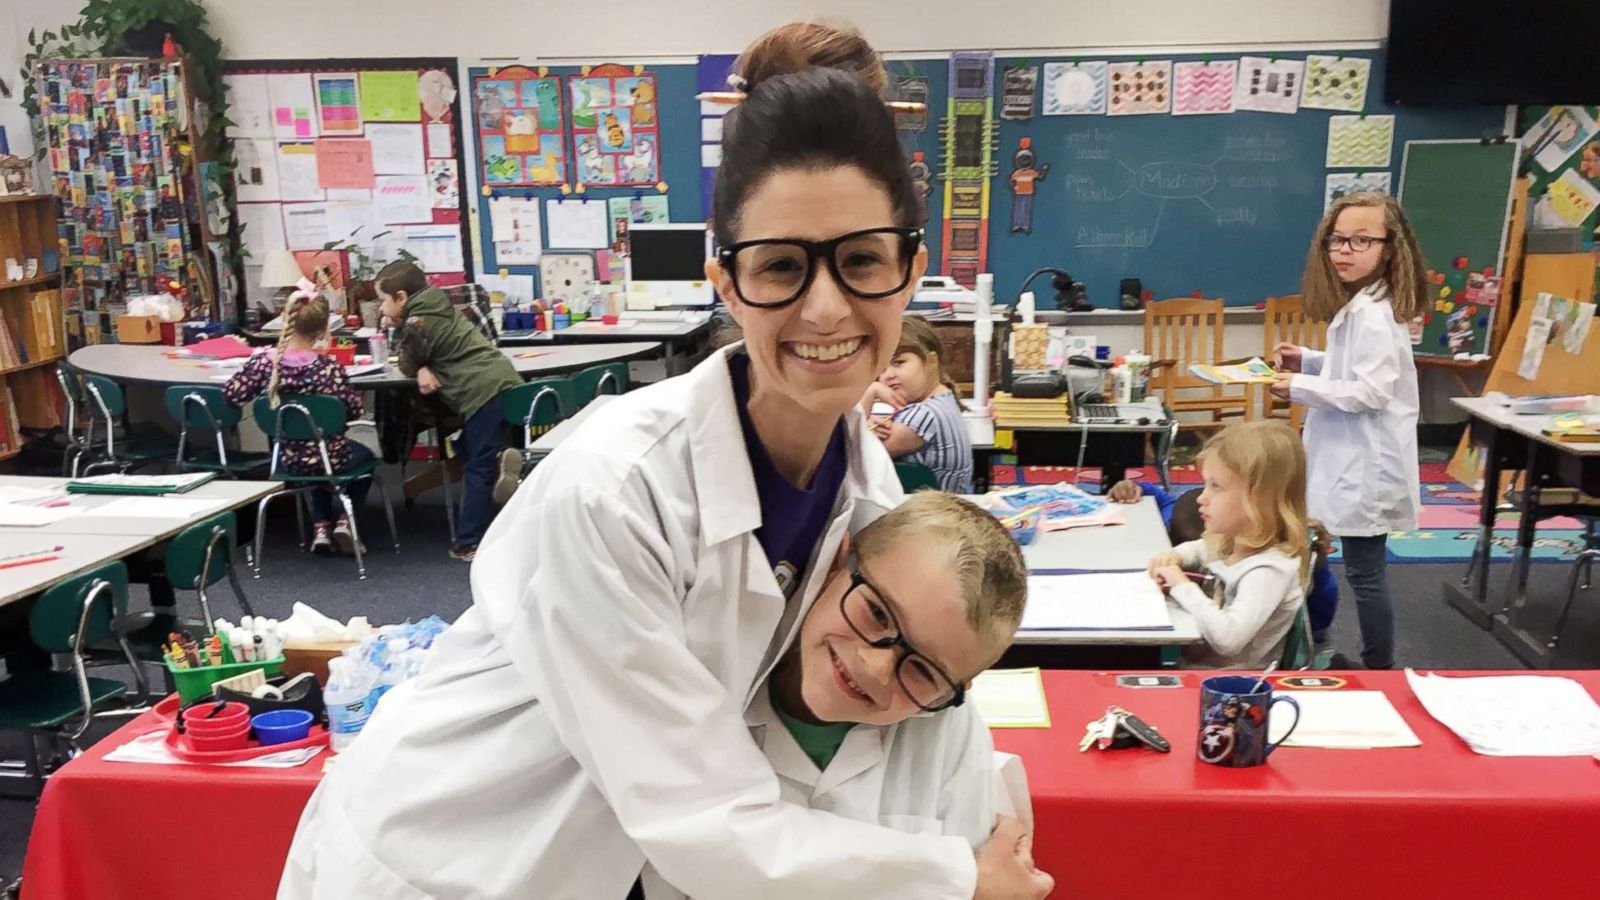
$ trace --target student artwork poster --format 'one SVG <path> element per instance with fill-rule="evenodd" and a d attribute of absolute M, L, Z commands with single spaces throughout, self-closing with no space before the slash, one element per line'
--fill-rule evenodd
<path fill-rule="evenodd" d="M 578 185 L 628 186 L 654 186 L 659 180 L 660 139 L 656 80 L 652 74 L 609 63 L 568 79 L 572 108 L 573 149 L 577 164 Z"/>
<path fill-rule="evenodd" d="M 475 127 L 479 137 L 483 168 L 483 184 L 493 186 L 541 186 L 566 184 L 567 179 L 563 112 L 559 77 L 541 75 L 528 67 L 515 66 L 494 71 L 493 77 L 474 78 Z"/>

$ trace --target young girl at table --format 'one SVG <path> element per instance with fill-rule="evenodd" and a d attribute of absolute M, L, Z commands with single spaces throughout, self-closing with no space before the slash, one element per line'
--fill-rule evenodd
<path fill-rule="evenodd" d="M 1201 539 L 1184 543 L 1151 559 L 1149 574 L 1194 618 L 1205 644 L 1185 649 L 1183 664 L 1199 668 L 1263 668 L 1282 657 L 1285 641 L 1304 601 L 1304 588 L 1310 577 L 1311 554 L 1310 529 L 1306 514 L 1306 461 L 1298 436 L 1280 421 L 1256 421 L 1229 426 L 1206 442 L 1199 459 L 1205 484 L 1197 502 L 1206 531 Z M 1212 575 L 1210 594 L 1190 574 Z"/>
<path fill-rule="evenodd" d="M 973 462 L 971 445 L 954 381 L 944 370 L 941 363 L 942 344 L 931 326 L 920 316 L 905 316 L 903 320 L 900 340 L 888 367 L 866 391 L 860 405 L 874 431 L 894 459 L 927 466 L 937 476 L 940 489 L 952 493 L 972 493 Z M 874 414 L 873 407 L 881 402 L 894 410 L 889 414 Z"/>
<path fill-rule="evenodd" d="M 1417 379 L 1407 324 L 1424 311 L 1425 272 L 1415 236 L 1398 202 L 1385 195 L 1359 191 L 1336 200 L 1316 232 L 1303 282 L 1305 309 L 1312 318 L 1329 322 L 1325 351 L 1280 343 L 1274 354 L 1279 373 L 1273 394 L 1310 407 L 1303 427 L 1308 456 L 1309 512 L 1340 539 L 1346 579 L 1355 593 L 1362 643 L 1361 662 L 1369 669 L 1394 667 L 1394 609 L 1386 574 L 1386 539 L 1390 532 L 1416 529 L 1420 494 L 1417 436 L 1419 406 Z"/>
<path fill-rule="evenodd" d="M 360 394 L 349 385 L 343 366 L 320 351 L 328 345 L 329 304 L 324 297 L 295 294 L 286 307 L 284 328 L 276 349 L 253 355 L 223 388 L 224 398 L 236 407 L 266 394 L 277 408 L 281 398 L 311 395 L 330 396 L 342 402 L 349 420 L 364 414 Z M 321 487 L 310 494 L 314 525 L 311 550 L 320 555 L 354 553 L 357 538 L 350 519 L 351 512 L 364 504 L 372 479 L 359 479 L 344 486 L 350 504 L 335 517 L 333 492 Z M 316 475 L 325 473 L 321 452 L 315 441 L 283 440 L 281 463 L 292 474 Z M 329 462 L 334 472 L 345 472 L 372 459 L 372 452 L 364 445 L 351 441 L 342 433 L 325 435 Z M 262 429 L 271 432 L 271 422 L 262 422 Z"/>

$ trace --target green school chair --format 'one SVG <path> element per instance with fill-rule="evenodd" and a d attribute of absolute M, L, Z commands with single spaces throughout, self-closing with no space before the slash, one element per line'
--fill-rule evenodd
<path fill-rule="evenodd" d="M 86 405 L 89 411 L 89 426 L 86 438 L 86 456 L 99 457 L 81 470 L 86 476 L 98 468 L 110 468 L 122 473 L 144 466 L 172 459 L 176 451 L 176 441 L 167 434 L 141 434 L 125 431 L 119 436 L 119 424 L 126 414 L 126 401 L 121 386 L 111 379 L 96 375 L 83 375 Z M 103 429 L 104 435 L 101 443 L 97 445 L 95 435 L 96 427 Z"/>
<path fill-rule="evenodd" d="M 1296 613 L 1286 639 L 1279 666 L 1283 670 L 1307 671 L 1315 668 L 1316 657 L 1312 643 L 1308 611 L 1303 602 Z"/>
<path fill-rule="evenodd" d="M 260 578 L 267 506 L 274 499 L 285 496 L 299 498 L 318 488 L 327 488 L 334 493 L 350 521 L 359 579 L 366 580 L 364 554 L 355 510 L 345 490 L 345 485 L 361 479 L 371 479 L 381 497 L 396 554 L 400 549 L 392 504 L 377 470 L 379 461 L 376 456 L 346 472 L 334 472 L 329 459 L 326 435 L 344 433 L 347 424 L 346 413 L 341 402 L 331 397 L 316 395 L 303 395 L 283 399 L 275 410 L 267 397 L 258 398 L 253 405 L 253 413 L 262 430 L 273 437 L 268 479 L 285 482 L 285 490 L 264 497 L 259 501 L 253 560 L 253 577 Z M 279 469 L 283 440 L 313 441 L 319 446 L 324 472 L 305 476 Z"/>
<path fill-rule="evenodd" d="M 576 396 L 577 408 L 585 407 L 597 396 L 602 393 L 621 394 L 628 390 L 628 364 L 623 362 L 593 366 L 580 371 L 571 377 Z"/>
<path fill-rule="evenodd" d="M 895 469 L 901 483 L 904 493 L 910 494 L 923 489 L 939 490 L 939 484 L 937 476 L 932 469 L 923 464 L 903 462 L 895 462 Z"/>
<path fill-rule="evenodd" d="M 502 394 L 503 415 L 505 423 L 521 429 L 521 445 L 524 457 L 523 476 L 538 460 L 530 448 L 536 437 L 545 433 L 577 410 L 579 393 L 574 379 L 553 377 L 528 381 Z"/>
<path fill-rule="evenodd" d="M 213 385 L 178 385 L 167 388 L 163 397 L 168 414 L 181 427 L 174 459 L 178 472 L 211 471 L 231 479 L 262 474 L 270 463 L 266 453 L 253 453 L 228 449 L 229 437 L 236 445 L 242 410 L 227 403 L 221 388 Z M 190 430 L 211 432 L 214 439 L 214 449 L 202 446 L 190 447 Z"/>
<path fill-rule="evenodd" d="M 29 616 L 29 638 L 38 649 L 52 655 L 71 655 L 71 671 L 25 669 L 13 672 L 0 685 L 0 730 L 22 732 L 27 736 L 28 754 L 21 776 L 4 773 L 5 777 L 27 777 L 37 793 L 42 790 L 48 767 L 40 754 L 39 740 L 46 739 L 56 750 L 64 743 L 68 757 L 82 750 L 76 744 L 97 717 L 126 696 L 127 686 L 116 680 L 88 676 L 86 650 L 90 644 L 115 638 L 113 610 L 127 599 L 128 572 L 122 561 L 115 561 L 51 586 L 36 600 Z M 124 662 L 137 670 L 138 663 L 124 643 Z"/>

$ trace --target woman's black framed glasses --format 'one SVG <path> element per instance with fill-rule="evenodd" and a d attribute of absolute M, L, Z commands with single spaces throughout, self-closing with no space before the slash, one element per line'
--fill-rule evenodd
<path fill-rule="evenodd" d="M 909 699 L 924 711 L 933 712 L 960 705 L 964 702 L 964 688 L 956 684 L 941 667 L 917 651 L 904 639 L 896 616 L 882 594 L 861 574 L 857 558 L 852 553 L 847 564 L 852 583 L 841 598 L 841 611 L 847 624 L 857 636 L 874 648 L 898 647 L 905 651 L 896 664 L 896 678 Z"/>
<path fill-rule="evenodd" d="M 852 232 L 824 241 L 772 238 L 738 242 L 720 250 L 717 259 L 733 280 L 735 291 L 742 302 L 753 307 L 770 309 L 785 307 L 803 296 L 814 280 L 818 259 L 824 260 L 834 280 L 850 293 L 861 299 L 880 299 L 903 291 L 911 280 L 912 263 L 925 235 L 921 228 L 883 227 Z"/>

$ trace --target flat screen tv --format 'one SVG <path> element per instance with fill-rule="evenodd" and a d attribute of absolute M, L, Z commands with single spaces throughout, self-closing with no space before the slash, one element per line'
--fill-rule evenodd
<path fill-rule="evenodd" d="M 1384 97 L 1389 104 L 1417 106 L 1600 104 L 1600 63 L 1593 49 L 1600 40 L 1600 3 L 1595 0 L 1391 0 Z"/>

